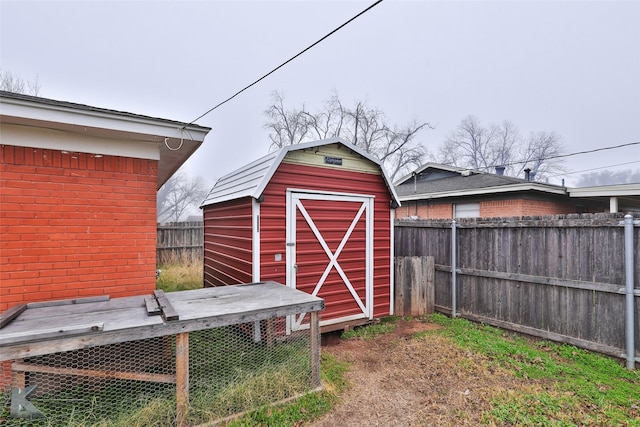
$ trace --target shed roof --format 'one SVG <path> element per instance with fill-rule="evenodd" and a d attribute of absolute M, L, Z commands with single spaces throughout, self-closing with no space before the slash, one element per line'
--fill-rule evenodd
<path fill-rule="evenodd" d="M 392 184 L 388 178 L 380 161 L 358 147 L 340 138 L 333 138 L 309 142 L 287 146 L 266 155 L 218 179 L 200 207 L 246 197 L 259 198 L 280 164 L 289 152 L 308 149 L 331 144 L 340 144 L 372 162 L 378 167 L 385 181 L 393 200 L 399 204 L 399 199 Z"/>
<path fill-rule="evenodd" d="M 158 188 L 168 180 L 173 174 L 198 148 L 211 128 L 197 125 L 86 105 L 3 91 L 0 91 L 0 121 L 4 124 L 9 124 L 55 130 L 90 136 L 119 139 L 140 142 L 153 143 L 159 147 Z"/>

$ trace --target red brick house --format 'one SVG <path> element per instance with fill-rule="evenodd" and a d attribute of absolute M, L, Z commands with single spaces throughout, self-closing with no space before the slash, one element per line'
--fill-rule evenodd
<path fill-rule="evenodd" d="M 640 185 L 633 184 L 611 187 L 599 187 L 589 192 L 529 180 L 505 176 L 499 173 L 489 173 L 433 163 L 429 163 L 396 182 L 395 189 L 402 204 L 396 213 L 398 219 L 406 218 L 421 219 L 447 219 L 467 217 L 495 217 L 538 216 L 576 213 L 638 210 L 640 206 Z"/>
<path fill-rule="evenodd" d="M 156 191 L 201 144 L 211 128 L 66 102 L 5 92 L 0 93 L 0 312 L 16 304 L 55 299 L 67 299 L 103 295 L 120 297 L 152 292 L 155 288 L 156 250 Z"/>

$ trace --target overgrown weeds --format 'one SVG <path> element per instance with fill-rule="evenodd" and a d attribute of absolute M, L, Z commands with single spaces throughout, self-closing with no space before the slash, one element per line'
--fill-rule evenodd
<path fill-rule="evenodd" d="M 203 265 L 202 260 L 188 260 L 184 261 L 179 260 L 158 266 L 159 273 L 156 282 L 156 287 L 167 292 L 197 289 L 203 287 Z"/>
<path fill-rule="evenodd" d="M 274 427 L 282 427 L 297 426 L 316 419 L 329 412 L 338 401 L 340 394 L 350 386 L 345 380 L 345 376 L 348 369 L 348 364 L 340 361 L 331 355 L 322 354 L 321 365 L 322 365 L 321 374 L 323 391 L 306 394 L 293 402 L 276 406 L 266 406 L 229 423 L 229 427 L 267 426 Z"/>

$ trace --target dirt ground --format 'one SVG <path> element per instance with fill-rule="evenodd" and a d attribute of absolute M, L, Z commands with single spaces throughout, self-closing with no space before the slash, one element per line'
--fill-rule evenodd
<path fill-rule="evenodd" d="M 433 334 L 418 338 L 413 337 L 418 332 L 436 329 L 440 326 L 416 321 L 400 321 L 395 331 L 369 340 L 358 339 L 340 340 L 338 336 L 325 338 L 321 350 L 351 364 L 347 377 L 351 386 L 341 397 L 341 401 L 332 412 L 310 425 L 315 427 L 384 426 L 472 426 L 481 424 L 482 411 L 487 409 L 490 397 L 514 386 L 512 377 L 490 368 L 486 361 L 457 348 L 445 339 Z"/>

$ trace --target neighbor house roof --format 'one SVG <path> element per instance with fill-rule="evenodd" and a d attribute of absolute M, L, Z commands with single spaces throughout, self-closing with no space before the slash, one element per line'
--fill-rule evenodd
<path fill-rule="evenodd" d="M 159 160 L 158 175 L 158 188 L 168 180 L 173 174 L 198 148 L 211 128 L 187 123 L 68 102 L 8 92 L 0 91 L 0 120 L 3 124 L 23 126 L 66 132 L 87 137 L 96 137 L 105 140 L 114 140 L 113 144 L 100 144 L 101 153 L 95 154 L 129 155 L 133 157 L 140 155 L 149 156 L 149 153 L 160 153 L 155 157 Z M 96 146 L 89 148 L 80 141 L 68 140 L 64 149 L 75 151 L 95 153 Z M 38 146 L 37 148 L 54 148 L 48 146 Z M 33 142 L 42 145 L 47 142 Z"/>
<path fill-rule="evenodd" d="M 393 200 L 399 203 L 398 197 L 379 160 L 358 147 L 340 138 L 329 139 L 298 144 L 287 146 L 266 155 L 218 179 L 214 186 L 201 206 L 247 197 L 258 199 L 261 195 L 282 161 L 289 152 L 308 149 L 331 144 L 339 144 L 353 151 L 377 165 L 386 183 Z"/>
<path fill-rule="evenodd" d="M 568 188 L 569 197 L 575 198 L 588 199 L 603 202 L 610 201 L 616 199 L 615 203 L 621 211 L 640 211 L 640 183 L 623 184 L 599 186 L 575 188 Z"/>
<path fill-rule="evenodd" d="M 401 201 L 417 200 L 492 194 L 527 191 L 535 191 L 554 194 L 566 195 L 566 187 L 547 184 L 475 170 L 471 170 L 433 163 L 429 163 L 412 174 L 408 175 L 398 182 L 396 190 Z"/>

